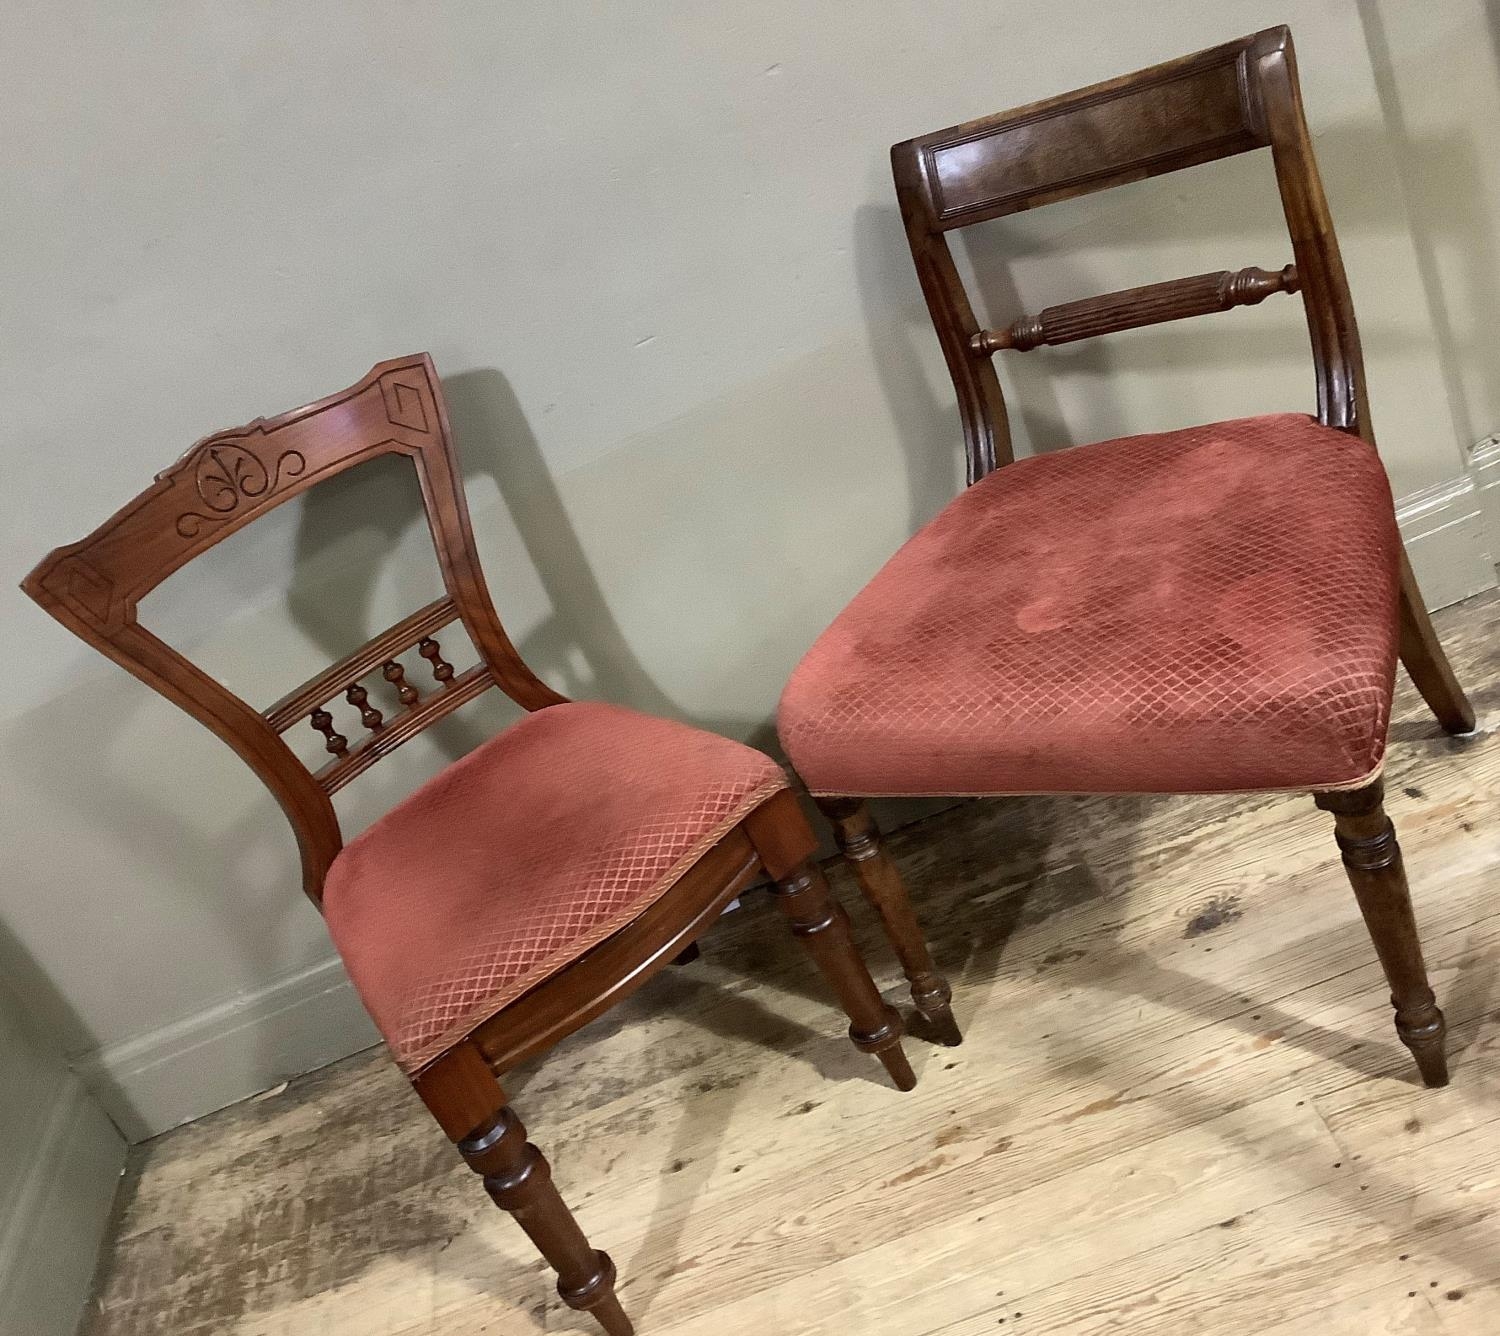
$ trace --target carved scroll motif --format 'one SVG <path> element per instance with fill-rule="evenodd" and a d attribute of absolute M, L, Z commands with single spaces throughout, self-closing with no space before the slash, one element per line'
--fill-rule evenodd
<path fill-rule="evenodd" d="M 305 456 L 293 449 L 283 450 L 270 470 L 255 453 L 243 446 L 222 442 L 207 447 L 199 455 L 194 477 L 197 493 L 207 511 L 187 510 L 177 517 L 175 528 L 182 538 L 194 538 L 200 533 L 204 525 L 233 514 L 245 500 L 253 501 L 270 494 L 285 481 L 299 477 L 306 469 Z"/>

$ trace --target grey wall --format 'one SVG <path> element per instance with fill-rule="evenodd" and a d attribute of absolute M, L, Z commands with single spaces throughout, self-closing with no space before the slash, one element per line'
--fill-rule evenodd
<path fill-rule="evenodd" d="M 125 1156 L 125 1140 L 48 1041 L 23 1020 L 19 1001 L 0 983 L 0 1331 L 35 1336 L 69 1336 L 77 1327 L 87 1298 L 97 1256 Z"/>
<path fill-rule="evenodd" d="M 1495 313 L 1500 307 L 1500 242 L 1494 224 L 1500 213 L 1500 156 L 1495 153 L 1495 131 L 1500 122 L 1500 87 L 1495 54 L 1500 41 L 1500 8 L 1491 0 L 1449 0 L 1433 5 L 1412 5 L 1393 0 L 1360 0 L 1361 17 L 1411 222 L 1413 244 L 1444 379 L 1447 404 L 1461 441 L 1478 443 L 1471 457 L 1492 552 L 1500 552 L 1500 365 L 1497 354 Z"/>
<path fill-rule="evenodd" d="M 886 149 L 892 141 L 1236 36 L 1293 14 L 1307 97 L 1365 333 L 1377 425 L 1429 598 L 1443 602 L 1494 580 L 1466 445 L 1497 428 L 1493 362 L 1474 334 L 1485 314 L 1454 293 L 1495 281 L 1495 168 L 1473 169 L 1500 129 L 1491 28 L 1477 0 L 1440 0 L 1416 26 L 1389 3 L 948 0 L 856 6 L 458 2 L 191 3 L 158 8 L 20 0 L 11 10 L 4 118 L 0 435 L 5 455 L 3 589 L 50 547 L 84 532 L 199 436 L 347 385 L 379 358 L 427 347 L 448 379 L 482 549 L 502 611 L 537 666 L 571 694 L 608 696 L 764 743 L 780 682 L 812 637 L 899 541 L 951 496 L 960 478 L 956 416 L 890 198 Z M 7 875 L 0 889 L 0 962 L 134 1136 L 169 1125 L 370 1041 L 371 1033 L 297 884 L 292 846 L 274 806 L 228 751 L 10 593 L 0 593 L 8 655 L 0 721 Z M 263 702 L 430 595 L 434 576 L 417 510 L 382 473 L 277 513 L 148 600 L 146 617 Z M 991 225 L 976 236 L 969 259 L 996 315 L 1157 278 L 1289 258 L 1262 154 Z M 1030 360 L 1008 374 L 1024 448 L 1313 402 L 1298 304 L 1281 299 L 1208 325 L 1150 330 Z M 375 770 L 343 798 L 351 832 L 505 716 L 485 705 Z M 1439 99 L 1421 60 L 1467 71 Z"/>

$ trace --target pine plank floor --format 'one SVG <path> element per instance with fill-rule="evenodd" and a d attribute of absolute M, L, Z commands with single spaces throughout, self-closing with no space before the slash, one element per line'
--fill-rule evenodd
<path fill-rule="evenodd" d="M 907 1039 L 921 1085 L 901 1096 L 842 1037 L 840 1020 L 766 897 L 755 894 L 706 939 L 701 962 L 665 973 L 629 1002 L 512 1077 L 513 1099 L 591 1237 L 617 1260 L 622 1299 L 644 1335 L 844 1332 L 914 1336 L 1067 1333 L 1451 1336 L 1500 1332 L 1500 736 L 1500 596 L 1487 595 L 1441 614 L 1438 625 L 1482 715 L 1477 739 L 1444 738 L 1402 678 L 1386 779 L 1436 987 L 1449 1018 L 1454 1085 L 1425 1092 L 1393 1033 L 1384 985 L 1336 855 L 1329 818 L 1302 795 L 1173 799 L 1040 798 L 966 804 L 896 833 L 891 841 L 954 988 L 966 1044 L 952 1051 Z M 370 1051 L 136 1149 L 86 1330 L 89 1335 L 470 1336 L 593 1330 L 590 1320 L 563 1307 L 523 1234 L 489 1202 L 380 1051 Z M 835 879 L 887 995 L 902 1001 L 899 976 L 851 885 Z"/>

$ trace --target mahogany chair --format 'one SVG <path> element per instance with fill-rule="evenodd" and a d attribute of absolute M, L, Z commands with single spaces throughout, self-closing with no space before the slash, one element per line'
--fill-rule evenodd
<path fill-rule="evenodd" d="M 1473 730 L 1475 716 L 1438 643 L 1399 539 L 1388 482 L 1376 453 L 1352 303 L 1304 118 L 1291 35 L 1283 26 L 1072 93 L 916 138 L 891 149 L 896 189 L 918 276 L 958 395 L 971 485 L 893 557 L 819 639 L 792 675 L 778 711 L 782 744 L 834 826 L 867 893 L 882 910 L 921 1011 L 956 1040 L 948 993 L 862 800 L 873 796 L 1308 790 L 1332 816 L 1347 872 L 1392 990 L 1397 1029 L 1430 1086 L 1447 1082 L 1443 1019 L 1427 979 L 1399 849 L 1383 805 L 1381 773 L 1397 654 L 1446 731 Z M 995 331 L 979 327 L 946 240 L 949 231 L 1071 197 L 1269 146 L 1294 258 L 1285 267 L 1198 275 L 1053 306 Z M 1278 291 L 1302 294 L 1316 372 L 1317 418 L 1286 413 L 1106 441 L 1015 462 L 993 356 L 1253 304 Z"/>
<path fill-rule="evenodd" d="M 418 1094 L 500 1207 L 510 1211 L 557 1272 L 560 1296 L 617 1336 L 633 1330 L 614 1293 L 614 1265 L 586 1241 L 496 1078 L 629 995 L 691 945 L 760 873 L 774 880 L 777 901 L 849 1014 L 854 1045 L 878 1056 L 900 1090 L 914 1087 L 898 1014 L 883 1003 L 815 860 L 815 840 L 778 767 L 760 752 L 712 734 L 603 703 L 569 702 L 531 673 L 501 627 L 478 563 L 439 379 L 426 354 L 381 363 L 352 388 L 295 411 L 205 438 L 87 538 L 50 553 L 22 587 L 64 625 L 211 729 L 245 760 L 280 802 L 300 845 L 304 890 L 320 910 L 361 997 Z M 356 464 L 394 454 L 413 464 L 447 592 L 262 712 L 253 708 L 136 622 L 138 600 L 188 561 L 276 506 Z M 345 846 L 330 795 L 424 728 L 495 686 L 530 713 L 437 775 Z M 282 737 L 305 722 L 323 736 L 330 759 L 313 773 Z M 479 661 L 459 672 L 445 658 L 436 633 L 456 621 L 469 634 Z M 327 707 L 341 697 L 353 709 L 360 735 L 349 741 Z M 431 670 L 429 685 L 413 685 L 399 656 L 414 649 Z"/>

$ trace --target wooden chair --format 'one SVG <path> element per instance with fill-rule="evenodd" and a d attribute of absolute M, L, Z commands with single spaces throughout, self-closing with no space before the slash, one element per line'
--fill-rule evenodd
<path fill-rule="evenodd" d="M 1397 654 L 1446 731 L 1471 732 L 1475 717 L 1437 641 L 1400 541 L 1387 480 L 1376 454 L 1353 308 L 1305 122 L 1290 33 L 1279 27 L 1134 74 L 895 145 L 892 156 L 897 194 L 916 268 L 958 396 L 971 485 L 882 569 L 817 642 L 788 682 L 778 722 L 787 753 L 836 827 L 863 885 L 882 910 L 921 1011 L 955 1038 L 948 993 L 862 801 L 869 796 L 1183 792 L 1306 789 L 1333 817 L 1343 860 L 1393 993 L 1397 1029 L 1430 1086 L 1447 1082 L 1443 1018 L 1427 980 L 1399 849 L 1383 807 L 1381 772 Z M 1198 275 L 1053 306 L 995 331 L 979 327 L 946 241 L 952 230 L 1093 191 L 1269 146 L 1292 247 L 1292 264 Z M 1014 461 L 993 356 L 1254 304 L 1277 292 L 1302 294 L 1316 372 L 1318 417 L 1283 414 L 1130 438 Z"/>
<path fill-rule="evenodd" d="M 52 552 L 23 586 L 53 617 L 215 732 L 245 760 L 279 801 L 299 841 L 305 893 L 319 906 L 359 993 L 420 1097 L 500 1207 L 510 1211 L 557 1272 L 559 1293 L 572 1308 L 591 1311 L 608 1333 L 629 1334 L 609 1256 L 589 1246 L 496 1077 L 564 1037 L 639 987 L 703 934 L 730 900 L 764 872 L 774 880 L 777 901 L 850 1016 L 853 1043 L 878 1056 L 900 1089 L 914 1087 L 897 1012 L 883 1004 L 813 856 L 816 844 L 779 768 L 759 752 L 709 733 L 604 704 L 569 702 L 532 674 L 497 619 L 477 558 L 439 380 L 429 356 L 382 362 L 354 387 L 304 408 L 204 439 L 87 538 Z M 359 463 L 393 454 L 414 466 L 447 592 L 262 712 L 244 702 L 137 623 L 138 600 L 188 561 L 282 502 Z M 418 732 L 493 686 L 531 713 L 433 778 L 344 847 L 330 795 Z M 307 722 L 323 736 L 330 759 L 312 773 L 282 737 Z M 435 637 L 457 621 L 473 642 L 479 661 L 457 672 Z M 350 742 L 326 708 L 341 696 L 356 714 L 361 735 Z M 429 685 L 413 685 L 399 656 L 413 649 L 432 671 Z"/>

